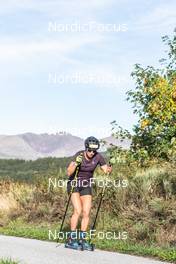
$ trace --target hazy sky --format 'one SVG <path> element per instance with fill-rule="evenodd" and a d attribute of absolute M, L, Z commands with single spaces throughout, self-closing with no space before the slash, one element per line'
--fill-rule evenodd
<path fill-rule="evenodd" d="M 91 0 L 87 1 L 79 0 L 7 0 L 0 4 L 0 88 L 0 102 L 1 124 L 0 134 L 16 134 L 26 132 L 47 133 L 53 133 L 63 130 L 84 137 L 91 135 L 101 137 L 110 134 L 110 122 L 115 120 L 125 128 L 131 130 L 137 119 L 133 114 L 130 103 L 125 101 L 125 92 L 135 86 L 134 82 L 130 76 L 134 63 L 140 63 L 144 65 L 158 65 L 158 60 L 163 57 L 165 48 L 161 40 L 161 36 L 172 33 L 176 25 L 176 1 L 113 0 Z"/>

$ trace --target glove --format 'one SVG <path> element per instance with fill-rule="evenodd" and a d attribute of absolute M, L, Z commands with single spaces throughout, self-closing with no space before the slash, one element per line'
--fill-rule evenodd
<path fill-rule="evenodd" d="M 83 155 L 81 154 L 77 156 L 75 161 L 77 166 L 80 166 L 82 162 L 83 159 Z"/>

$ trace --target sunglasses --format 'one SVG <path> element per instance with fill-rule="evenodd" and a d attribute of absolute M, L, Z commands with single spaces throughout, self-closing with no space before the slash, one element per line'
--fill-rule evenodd
<path fill-rule="evenodd" d="M 96 153 L 97 151 L 98 150 L 87 149 L 88 152 L 91 152 Z"/>

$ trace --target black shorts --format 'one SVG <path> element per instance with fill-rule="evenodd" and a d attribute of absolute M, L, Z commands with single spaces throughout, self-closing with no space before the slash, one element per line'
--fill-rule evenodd
<path fill-rule="evenodd" d="M 70 194 L 72 190 L 72 194 L 73 193 L 77 192 L 80 193 L 80 196 L 87 195 L 92 195 L 92 187 L 88 186 L 85 187 L 81 186 L 72 187 L 72 186 L 71 182 L 68 182 L 67 185 L 67 190 L 68 194 Z"/>

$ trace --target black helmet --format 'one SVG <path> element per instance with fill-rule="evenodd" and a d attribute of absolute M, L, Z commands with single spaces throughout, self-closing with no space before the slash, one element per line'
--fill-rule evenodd
<path fill-rule="evenodd" d="M 92 136 L 88 137 L 85 141 L 85 148 L 87 149 L 94 150 L 98 150 L 100 146 L 99 140 Z"/>

